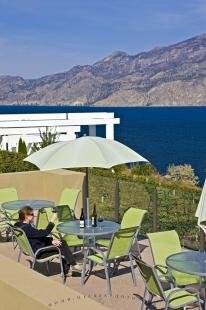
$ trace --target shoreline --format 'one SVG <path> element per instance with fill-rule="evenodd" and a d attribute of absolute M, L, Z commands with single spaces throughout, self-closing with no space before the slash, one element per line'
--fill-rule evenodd
<path fill-rule="evenodd" d="M 65 108 L 78 109 L 122 109 L 120 108 L 134 109 L 140 108 L 141 109 L 151 109 L 156 108 L 154 109 L 171 108 L 206 108 L 206 102 L 205 105 L 149 105 L 151 106 L 143 105 L 135 105 L 137 106 L 131 105 L 124 105 L 116 106 L 118 105 L 112 106 L 105 106 L 85 105 L 37 105 L 30 105 L 6 104 L 1 104 L 0 106 L 0 110 L 3 108 L 13 109 L 17 108 L 18 109 L 22 109 L 37 108 L 35 109 L 41 108 L 39 109 L 48 108 L 52 108 L 52 109 L 56 108 L 63 109 Z"/>

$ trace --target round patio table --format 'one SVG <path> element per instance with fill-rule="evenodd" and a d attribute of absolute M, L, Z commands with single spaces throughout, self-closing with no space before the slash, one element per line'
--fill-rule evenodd
<path fill-rule="evenodd" d="M 166 265 L 170 268 L 175 270 L 181 272 L 188 274 L 199 276 L 204 280 L 200 282 L 202 283 L 201 284 L 204 289 L 204 309 L 206 310 L 206 288 L 205 284 L 206 276 L 206 252 L 192 251 L 185 251 L 187 252 L 182 252 L 174 254 L 171 255 L 167 257 L 166 261 Z"/>
<path fill-rule="evenodd" d="M 76 221 L 71 221 L 62 223 L 57 226 L 58 231 L 61 233 L 67 234 L 78 235 L 84 237 L 91 237 L 95 238 L 97 236 L 108 235 L 113 233 L 119 230 L 120 226 L 120 225 L 112 221 L 109 221 L 105 220 L 101 223 L 97 222 L 97 227 L 91 227 L 80 228 L 79 220 L 74 220 Z"/>
<path fill-rule="evenodd" d="M 36 200 L 30 199 L 32 200 L 22 200 L 8 201 L 1 204 L 2 208 L 3 208 L 6 210 L 15 210 L 17 211 L 26 206 L 30 206 L 31 207 L 35 210 L 39 210 L 43 208 L 53 208 L 55 207 L 55 203 L 51 201 L 45 200 Z"/>

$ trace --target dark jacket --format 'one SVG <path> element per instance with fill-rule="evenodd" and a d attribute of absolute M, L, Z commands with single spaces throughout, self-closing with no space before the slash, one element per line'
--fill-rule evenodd
<path fill-rule="evenodd" d="M 18 222 L 14 224 L 16 225 L 14 226 L 21 228 L 25 233 L 32 248 L 34 252 L 35 253 L 38 249 L 46 246 L 51 245 L 52 238 L 48 237 L 55 225 L 51 222 L 49 222 L 47 227 L 45 228 L 47 229 L 37 229 L 30 224 L 22 223 L 23 222 Z"/>

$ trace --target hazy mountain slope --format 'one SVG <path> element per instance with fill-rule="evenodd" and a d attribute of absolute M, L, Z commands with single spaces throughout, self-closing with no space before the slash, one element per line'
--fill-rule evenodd
<path fill-rule="evenodd" d="M 117 52 L 107 57 L 91 66 L 76 66 L 66 72 L 47 76 L 37 79 L 24 79 L 20 77 L 0 76 L 0 104 L 17 104 L 66 105 L 84 104 L 95 105 L 202 105 L 206 104 L 206 34 L 204 34 L 190 39 L 167 47 L 157 48 L 150 51 L 131 56 L 123 52 Z"/>

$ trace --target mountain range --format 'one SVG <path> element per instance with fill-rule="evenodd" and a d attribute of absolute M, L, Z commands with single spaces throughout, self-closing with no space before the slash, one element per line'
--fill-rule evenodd
<path fill-rule="evenodd" d="M 206 34 L 202 34 L 179 43 L 164 47 L 155 48 L 149 51 L 140 53 L 136 55 L 130 55 L 121 51 L 116 52 L 97 62 L 92 65 L 75 66 L 66 72 L 49 75 L 35 79 L 25 79 L 19 76 L 10 76 L 0 75 L 0 105 L 73 105 L 106 106 L 177 106 L 206 105 Z"/>

